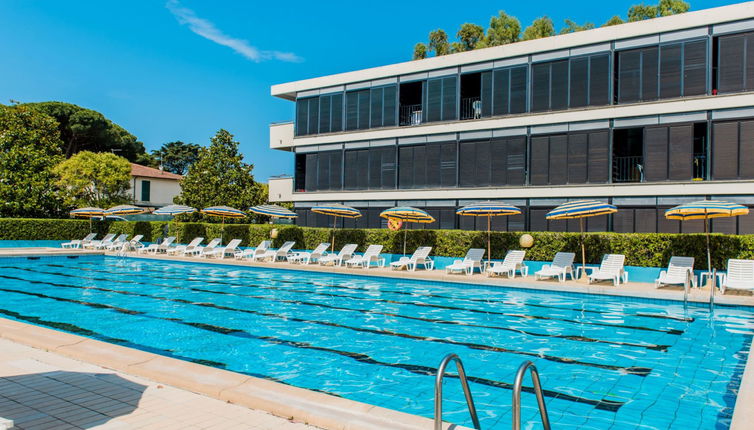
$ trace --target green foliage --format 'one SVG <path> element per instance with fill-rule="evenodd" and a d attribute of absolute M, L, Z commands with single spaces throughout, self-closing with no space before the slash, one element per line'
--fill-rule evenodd
<path fill-rule="evenodd" d="M 66 204 L 70 206 L 93 206 L 105 208 L 112 206 L 129 202 L 128 192 L 130 179 L 131 166 L 129 161 L 112 153 L 96 153 L 88 151 L 82 151 L 55 167 L 54 171 L 59 177 L 58 185 L 62 188 Z"/>
<path fill-rule="evenodd" d="M 478 44 L 484 39 L 484 28 L 476 24 L 468 23 L 463 23 L 456 35 L 459 41 L 460 42 L 453 42 L 455 47 L 454 52 L 468 51 L 476 49 Z"/>
<path fill-rule="evenodd" d="M 63 158 L 59 150 L 61 143 L 55 120 L 49 116 L 24 106 L 0 106 L 0 217 L 45 217 L 62 215 L 62 203 L 56 184 L 57 177 L 52 170 Z"/>
<path fill-rule="evenodd" d="M 628 21 L 633 22 L 660 17 L 673 15 L 687 12 L 690 8 L 690 4 L 682 0 L 660 0 L 657 5 L 646 5 L 643 3 L 637 5 L 631 6 L 628 12 Z"/>
<path fill-rule="evenodd" d="M 80 239 L 85 236 L 90 232 L 90 222 L 87 220 L 65 219 L 60 219 L 0 218 L 0 240 L 69 240 Z M 91 225 L 92 232 L 97 232 L 100 238 L 107 233 L 110 227 L 110 221 L 105 221 L 101 222 L 93 221 Z"/>
<path fill-rule="evenodd" d="M 238 152 L 239 143 L 233 140 L 233 135 L 222 129 L 211 139 L 211 146 L 200 149 L 197 161 L 190 166 L 188 173 L 181 182 L 182 193 L 175 199 L 175 203 L 188 205 L 199 209 L 219 205 L 225 205 L 246 211 L 250 207 L 264 202 L 266 198 L 263 190 L 254 180 L 252 172 L 254 165 L 243 162 L 243 155 Z M 213 217 L 207 217 L 208 221 L 220 222 L 221 218 Z M 197 214 L 194 220 L 199 219 Z"/>
<path fill-rule="evenodd" d="M 163 144 L 160 149 L 152 151 L 152 155 L 156 158 L 166 171 L 181 175 L 185 175 L 188 171 L 189 167 L 197 160 L 199 154 L 200 146 L 196 144 L 189 143 L 185 143 L 181 141 L 175 141 Z"/>
<path fill-rule="evenodd" d="M 658 15 L 658 8 L 653 5 L 647 5 L 643 4 L 634 5 L 629 8 L 628 13 L 628 21 L 631 22 L 639 21 L 654 18 Z"/>
<path fill-rule="evenodd" d="M 450 53 L 450 45 L 448 41 L 448 37 L 446 32 L 440 28 L 429 33 L 429 42 L 428 47 L 430 52 L 432 52 L 437 56 L 441 56 L 446 55 Z"/>
<path fill-rule="evenodd" d="M 622 24 L 625 22 L 618 15 L 614 15 L 616 16 L 611 17 L 608 21 L 603 24 L 602 27 L 606 27 L 616 25 Z"/>
<path fill-rule="evenodd" d="M 561 29 L 560 34 L 566 34 L 576 32 L 593 29 L 595 28 L 595 24 L 588 22 L 580 25 L 569 19 L 565 19 L 565 27 Z"/>
<path fill-rule="evenodd" d="M 29 103 L 21 105 L 36 109 L 56 119 L 62 141 L 61 150 L 67 158 L 81 151 L 106 152 L 114 151 L 130 161 L 136 162 L 145 152 L 144 145 L 137 138 L 121 127 L 108 119 L 100 113 L 93 110 L 83 108 L 73 104 L 61 102 L 43 102 L 39 103 Z"/>
<path fill-rule="evenodd" d="M 427 45 L 423 43 L 419 42 L 421 43 L 417 43 L 414 47 L 413 60 L 418 60 L 427 58 L 428 50 Z"/>
<path fill-rule="evenodd" d="M 553 22 L 549 17 L 546 16 L 535 19 L 530 26 L 525 29 L 523 33 L 523 40 L 531 40 L 548 37 L 555 35 L 555 31 Z"/>
<path fill-rule="evenodd" d="M 133 222 L 125 221 L 117 221 L 111 223 L 109 233 L 122 234 L 128 234 L 131 238 L 137 235 L 143 235 L 142 242 L 153 242 L 161 237 L 165 237 L 164 230 L 169 223 L 164 221 L 137 221 Z"/>
<path fill-rule="evenodd" d="M 682 0 L 660 0 L 657 6 L 658 14 L 660 16 L 668 16 L 687 12 L 690 8 L 690 4 Z"/>
<path fill-rule="evenodd" d="M 485 47 L 503 45 L 516 42 L 520 39 L 521 26 L 519 21 L 517 18 L 507 15 L 504 11 L 500 10 L 498 16 L 491 17 L 486 38 L 484 42 Z"/>

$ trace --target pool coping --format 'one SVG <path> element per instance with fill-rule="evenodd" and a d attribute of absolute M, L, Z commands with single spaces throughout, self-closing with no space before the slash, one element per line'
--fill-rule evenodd
<path fill-rule="evenodd" d="M 433 428 L 433 420 L 424 417 L 272 381 L 109 343 L 73 334 L 0 317 L 0 338 L 93 364 L 112 370 L 149 379 L 156 382 L 253 409 L 265 411 L 277 416 L 328 430 L 424 430 Z M 449 423 L 443 423 L 443 430 L 473 430 L 468 428 Z"/>

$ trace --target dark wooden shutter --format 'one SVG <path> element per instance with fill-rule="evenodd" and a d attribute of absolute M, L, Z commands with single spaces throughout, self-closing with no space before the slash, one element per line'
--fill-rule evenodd
<path fill-rule="evenodd" d="M 721 122 L 713 124 L 712 169 L 712 179 L 735 179 L 739 176 L 737 170 L 738 164 L 738 122 Z"/>
<path fill-rule="evenodd" d="M 318 183 L 317 190 L 330 190 L 330 159 L 329 152 L 323 152 L 318 154 Z"/>
<path fill-rule="evenodd" d="M 744 88 L 745 66 L 745 57 L 746 37 L 742 35 L 734 35 L 732 36 L 723 36 L 718 39 L 718 90 L 720 93 L 740 91 Z"/>
<path fill-rule="evenodd" d="M 586 224 L 586 230 L 589 232 L 606 232 L 608 229 L 608 223 L 610 215 L 606 216 L 600 216 L 590 217 L 585 220 Z M 579 228 L 572 230 L 575 232 L 579 232 Z M 578 221 L 577 219 L 573 221 Z"/>
<path fill-rule="evenodd" d="M 427 86 L 426 121 L 430 122 L 442 120 L 441 112 L 442 104 L 442 79 L 434 79 L 427 81 Z"/>
<path fill-rule="evenodd" d="M 549 137 L 545 136 L 531 137 L 531 164 L 530 168 L 531 176 L 531 185 L 547 185 L 549 180 L 548 170 L 549 164 Z"/>
<path fill-rule="evenodd" d="M 550 63 L 533 64 L 533 82 L 532 111 L 534 112 L 550 110 Z"/>
<path fill-rule="evenodd" d="M 640 209 L 635 209 L 635 232 L 640 233 L 653 233 L 657 232 L 657 210 L 654 208 L 644 208 Z M 664 211 L 661 216 L 665 217 L 664 216 Z"/>
<path fill-rule="evenodd" d="M 358 127 L 358 92 L 354 91 L 346 93 L 346 130 L 356 130 Z"/>
<path fill-rule="evenodd" d="M 370 89 L 358 90 L 358 129 L 369 129 L 370 113 Z"/>
<path fill-rule="evenodd" d="M 308 99 L 297 99 L 296 104 L 296 119 L 295 130 L 296 136 L 306 135 L 308 132 Z"/>
<path fill-rule="evenodd" d="M 528 87 L 528 66 L 521 66 L 510 69 L 510 106 L 509 110 L 511 114 L 522 113 L 527 112 L 527 103 L 528 95 L 527 91 Z"/>
<path fill-rule="evenodd" d="M 491 170 L 490 185 L 495 186 L 503 186 L 507 184 L 507 143 L 506 139 L 497 138 L 491 140 L 490 145 L 491 154 L 490 155 L 490 166 Z"/>
<path fill-rule="evenodd" d="M 746 49 L 745 53 L 746 59 L 745 71 L 745 75 L 744 90 L 750 91 L 754 90 L 754 33 L 748 33 L 746 37 Z"/>
<path fill-rule="evenodd" d="M 331 151 L 330 154 L 330 169 L 329 173 L 330 177 L 330 190 L 342 190 L 342 178 L 343 160 L 343 156 L 342 151 Z"/>
<path fill-rule="evenodd" d="M 634 210 L 627 208 L 621 208 L 617 213 L 613 214 L 613 231 L 619 233 L 634 233 Z"/>
<path fill-rule="evenodd" d="M 456 186 L 457 164 L 456 160 L 457 154 L 457 149 L 456 142 L 448 142 L 438 146 L 441 153 L 441 186 L 445 188 Z"/>
<path fill-rule="evenodd" d="M 647 101 L 656 100 L 658 97 L 658 84 L 659 70 L 658 57 L 659 49 L 656 47 L 642 48 L 642 60 L 641 73 L 642 77 L 641 92 L 641 101 Z"/>
<path fill-rule="evenodd" d="M 431 188 L 438 188 L 441 184 L 441 145 L 437 144 L 431 144 L 426 147 L 425 159 L 426 165 L 426 174 L 427 180 L 426 185 Z"/>
<path fill-rule="evenodd" d="M 413 147 L 401 146 L 403 147 L 399 147 L 399 182 L 398 189 L 409 189 L 414 188 L 413 152 Z"/>
<path fill-rule="evenodd" d="M 657 233 L 680 233 L 681 221 L 666 219 L 665 214 L 666 210 L 670 209 L 670 207 L 658 207 L 656 212 L 657 226 Z"/>
<path fill-rule="evenodd" d="M 608 135 L 608 131 L 597 131 L 589 133 L 588 152 L 588 183 L 606 183 L 608 180 L 608 173 L 609 169 L 608 162 L 608 158 L 609 150 L 608 146 L 609 140 Z"/>
<path fill-rule="evenodd" d="M 443 78 L 442 83 L 443 88 L 442 91 L 442 120 L 454 120 L 458 118 L 457 113 L 457 84 L 458 78 L 455 76 Z"/>
<path fill-rule="evenodd" d="M 372 88 L 370 92 L 370 128 L 382 127 L 383 123 L 383 95 L 384 93 L 383 88 Z"/>
<path fill-rule="evenodd" d="M 510 81 L 509 79 L 510 75 L 510 69 L 503 69 L 493 71 L 493 115 L 505 115 L 509 113 Z"/>
<path fill-rule="evenodd" d="M 608 105 L 610 101 L 609 89 L 610 75 L 610 58 L 609 54 L 594 55 L 590 59 L 589 82 L 589 100 L 588 104 L 592 106 Z"/>
<path fill-rule="evenodd" d="M 319 116 L 319 97 L 314 97 L 309 99 L 308 118 L 308 134 L 318 134 Z"/>
<path fill-rule="evenodd" d="M 681 60 L 682 44 L 674 44 L 670 45 L 665 45 L 661 47 L 660 56 L 660 98 L 671 98 L 681 96 L 681 76 L 682 64 Z"/>
<path fill-rule="evenodd" d="M 567 163 L 568 169 L 568 178 L 567 182 L 570 184 L 582 184 L 587 182 L 587 164 L 588 136 L 586 133 L 574 133 L 568 135 L 568 159 Z"/>
<path fill-rule="evenodd" d="M 384 99 L 383 100 L 383 126 L 396 126 L 397 87 L 394 85 L 383 88 Z"/>
<path fill-rule="evenodd" d="M 566 60 L 552 62 L 550 82 L 551 86 L 550 97 L 550 110 L 560 110 L 568 108 L 568 78 L 569 62 Z"/>
<path fill-rule="evenodd" d="M 508 139 L 507 142 L 507 185 L 524 185 L 526 177 L 526 163 L 527 141 L 527 137 L 523 136 Z"/>
<path fill-rule="evenodd" d="M 711 232 L 715 233 L 730 234 L 736 234 L 737 227 L 736 218 L 734 217 L 729 217 L 725 218 L 718 218 L 711 220 L 710 224 L 710 228 Z"/>
<path fill-rule="evenodd" d="M 644 131 L 644 177 L 647 182 L 657 181 L 663 181 L 668 179 L 668 127 L 660 126 L 662 127 L 647 127 Z"/>
<path fill-rule="evenodd" d="M 321 96 L 319 106 L 320 111 L 319 116 L 319 133 L 330 133 L 331 109 L 331 96 Z"/>
<path fill-rule="evenodd" d="M 489 139 L 485 141 L 480 141 L 476 143 L 476 159 L 475 182 L 476 186 L 485 187 L 490 186 L 491 168 L 491 159 L 490 144 Z"/>
<path fill-rule="evenodd" d="M 619 103 L 626 103 L 635 102 L 641 99 L 641 50 L 620 51 L 617 55 L 619 64 L 618 85 Z"/>
<path fill-rule="evenodd" d="M 530 209 L 529 214 L 530 212 L 530 231 L 547 231 L 548 227 L 548 222 L 546 219 L 547 209 Z"/>
<path fill-rule="evenodd" d="M 684 49 L 683 92 L 683 96 L 702 95 L 706 93 L 707 52 L 707 44 L 705 40 L 689 42 L 684 44 Z"/>
<path fill-rule="evenodd" d="M 492 106 L 493 102 L 492 87 L 492 71 L 481 72 L 481 97 L 482 111 L 481 113 L 482 117 L 488 117 L 492 115 Z"/>
<path fill-rule="evenodd" d="M 370 176 L 369 171 L 369 149 L 360 149 L 355 152 L 357 152 L 357 164 L 358 168 L 357 185 L 357 189 L 361 190 L 365 190 L 369 188 L 369 180 Z"/>
<path fill-rule="evenodd" d="M 347 190 L 353 190 L 358 188 L 358 175 L 360 174 L 358 166 L 358 155 L 356 150 L 347 150 L 344 154 L 344 184 L 343 188 Z"/>
<path fill-rule="evenodd" d="M 568 161 L 567 157 L 568 151 L 568 138 L 566 134 L 550 136 L 549 163 L 549 183 L 553 185 L 561 185 L 567 183 L 568 170 Z"/>
<path fill-rule="evenodd" d="M 588 105 L 589 71 L 589 57 L 581 57 L 579 58 L 575 58 L 570 61 L 570 101 L 569 105 L 571 108 L 578 107 L 583 107 Z"/>
<path fill-rule="evenodd" d="M 427 149 L 426 145 L 420 145 L 414 147 L 414 184 L 415 188 L 425 188 L 427 185 L 426 154 Z"/>
<path fill-rule="evenodd" d="M 331 96 L 331 132 L 338 132 L 343 130 L 343 94 L 335 94 Z"/>
<path fill-rule="evenodd" d="M 305 181 L 306 191 L 317 191 L 317 167 L 318 157 L 316 153 L 306 154 L 306 168 Z"/>
<path fill-rule="evenodd" d="M 736 217 L 738 222 L 738 234 L 754 234 L 754 208 L 750 208 L 750 214 Z"/>
<path fill-rule="evenodd" d="M 692 179 L 693 173 L 693 141 L 694 137 L 693 132 L 693 124 L 670 126 L 668 151 L 669 155 L 669 166 L 668 179 L 680 181 L 688 181 Z"/>
<path fill-rule="evenodd" d="M 382 161 L 381 152 L 382 148 L 376 147 L 378 148 L 371 148 L 368 150 L 369 158 L 369 174 L 368 189 L 382 189 Z"/>
<path fill-rule="evenodd" d="M 381 170 L 382 174 L 381 185 L 381 189 L 394 189 L 396 186 L 396 148 L 393 146 L 381 147 Z"/>
<path fill-rule="evenodd" d="M 476 142 L 460 142 L 459 147 L 459 178 L 461 187 L 472 187 L 476 185 L 475 182 Z"/>
<path fill-rule="evenodd" d="M 739 138 L 739 179 L 754 179 L 754 121 L 740 121 Z"/>

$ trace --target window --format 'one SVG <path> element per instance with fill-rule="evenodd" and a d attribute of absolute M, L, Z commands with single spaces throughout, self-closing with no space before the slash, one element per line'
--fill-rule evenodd
<path fill-rule="evenodd" d="M 325 95 L 319 97 L 319 133 L 337 132 L 342 131 L 343 98 L 343 94 L 339 93 L 337 94 Z"/>
<path fill-rule="evenodd" d="M 617 59 L 618 99 L 618 103 L 626 103 L 656 100 L 658 97 L 658 48 L 654 46 L 650 47 L 618 52 L 616 55 Z"/>
<path fill-rule="evenodd" d="M 716 87 L 720 93 L 723 93 L 754 90 L 754 32 L 726 36 L 722 36 L 716 39 L 717 54 L 716 58 L 717 72 L 717 83 Z"/>
<path fill-rule="evenodd" d="M 423 107 L 423 97 L 424 81 L 404 83 L 400 84 L 399 99 L 399 126 L 418 125 L 422 123 L 423 115 L 422 111 Z"/>
<path fill-rule="evenodd" d="M 346 93 L 346 130 L 356 130 L 369 128 L 370 118 L 370 89 L 362 89 L 364 90 L 351 91 Z"/>
<path fill-rule="evenodd" d="M 316 153 L 297 154 L 296 159 L 296 172 L 295 184 L 297 192 L 303 190 L 307 192 L 317 191 L 338 190 L 342 189 L 342 151 L 328 151 Z"/>
<path fill-rule="evenodd" d="M 448 77 L 433 79 L 427 81 L 426 101 L 426 112 L 424 116 L 425 121 L 429 122 L 453 120 L 457 119 L 456 108 L 457 76 Z"/>
<path fill-rule="evenodd" d="M 296 104 L 296 119 L 295 132 L 297 136 L 312 134 L 318 134 L 319 118 L 319 97 L 310 97 L 308 98 L 297 99 Z"/>
<path fill-rule="evenodd" d="M 469 119 L 477 119 L 490 116 L 492 112 L 492 71 L 477 73 L 470 73 L 461 75 L 460 102 L 460 119 L 464 120 Z"/>
<path fill-rule="evenodd" d="M 713 123 L 712 134 L 712 179 L 754 179 L 754 120 L 743 120 L 741 121 L 717 122 Z"/>
<path fill-rule="evenodd" d="M 351 190 L 382 189 L 395 189 L 395 146 L 385 146 L 369 148 L 348 150 L 345 151 L 345 178 L 344 189 Z"/>
<path fill-rule="evenodd" d="M 425 145 L 407 146 L 399 146 L 399 188 L 403 189 L 420 188 L 447 188 L 456 186 L 456 142 L 446 142 L 444 143 L 433 143 Z"/>
<path fill-rule="evenodd" d="M 609 104 L 609 54 L 598 54 L 537 64 L 533 65 L 533 90 L 532 111 L 559 110 L 576 107 L 583 107 Z"/>
<path fill-rule="evenodd" d="M 602 183 L 607 182 L 608 162 L 608 132 L 603 130 L 588 132 L 564 134 L 545 136 L 535 136 L 531 138 L 530 185 L 554 185 L 588 183 Z"/>
<path fill-rule="evenodd" d="M 141 201 L 148 202 L 151 200 L 151 182 L 147 180 L 142 180 L 141 183 Z"/>
<path fill-rule="evenodd" d="M 526 136 L 517 137 L 501 137 L 488 140 L 461 142 L 459 146 L 459 178 L 461 187 L 483 187 L 492 186 L 523 185 L 525 180 L 525 168 Z"/>
<path fill-rule="evenodd" d="M 515 67 L 495 70 L 492 74 L 492 103 L 493 115 L 506 115 L 526 112 L 527 84 L 527 73 L 528 67 L 524 65 Z"/>

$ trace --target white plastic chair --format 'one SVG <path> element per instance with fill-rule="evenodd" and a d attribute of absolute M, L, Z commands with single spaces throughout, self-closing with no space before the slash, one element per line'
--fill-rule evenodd
<path fill-rule="evenodd" d="M 554 257 L 552 262 L 541 267 L 541 269 L 534 274 L 536 280 L 551 277 L 557 277 L 560 282 L 565 282 L 566 276 L 570 275 L 571 279 L 574 280 L 573 268 L 573 264 L 575 257 L 575 253 L 567 252 L 558 252 Z"/>
<path fill-rule="evenodd" d="M 293 263 L 309 264 L 312 262 L 316 262 L 322 257 L 327 254 L 327 250 L 331 244 L 322 242 L 312 251 L 304 251 L 293 253 L 288 256 L 288 262 Z"/>
<path fill-rule="evenodd" d="M 171 248 L 167 252 L 168 254 L 177 255 L 177 254 L 186 255 L 191 252 L 203 242 L 204 238 L 202 237 L 195 237 L 189 244 L 185 245 L 179 245 L 175 247 Z"/>
<path fill-rule="evenodd" d="M 109 251 L 120 249 L 128 242 L 128 234 L 121 234 L 113 241 L 109 244 L 104 244 L 99 245 L 98 249 L 105 249 Z"/>
<path fill-rule="evenodd" d="M 74 249 L 79 248 L 88 243 L 92 241 L 96 237 L 97 233 L 90 233 L 82 239 L 78 240 L 73 240 L 69 242 L 63 243 L 61 245 L 62 248 Z"/>
<path fill-rule="evenodd" d="M 319 259 L 319 263 L 322 265 L 327 265 L 332 264 L 340 266 L 344 263 L 343 262 L 351 258 L 355 252 L 358 246 L 357 244 L 347 244 L 336 254 L 329 254 L 324 256 Z"/>
<path fill-rule="evenodd" d="M 661 271 L 659 276 L 655 281 L 655 287 L 659 288 L 665 285 L 683 285 L 686 290 L 691 286 L 696 286 L 696 282 L 693 271 L 694 263 L 694 258 L 690 257 L 672 256 L 669 262 L 667 270 Z"/>
<path fill-rule="evenodd" d="M 268 250 L 263 254 L 252 257 L 253 261 L 265 260 L 269 260 L 274 262 L 280 260 L 286 260 L 291 250 L 295 244 L 295 241 L 286 241 L 280 248 L 276 250 Z"/>
<path fill-rule="evenodd" d="M 619 285 L 622 282 L 628 282 L 628 277 L 624 267 L 625 256 L 620 254 L 605 254 L 599 268 L 589 275 L 588 280 L 589 284 L 595 281 L 611 280 L 615 286 Z"/>
<path fill-rule="evenodd" d="M 496 275 L 502 276 L 504 273 L 510 278 L 515 278 L 516 271 L 520 271 L 523 277 L 528 275 L 527 265 L 526 267 L 523 262 L 525 255 L 525 251 L 519 250 L 509 250 L 502 262 L 493 262 L 492 266 L 488 267 L 485 272 L 488 277 Z"/>
<path fill-rule="evenodd" d="M 140 253 L 151 253 L 155 254 L 160 253 L 166 253 L 172 244 L 176 239 L 173 235 L 165 239 L 159 244 L 150 244 L 149 246 L 142 248 L 137 251 Z"/>
<path fill-rule="evenodd" d="M 429 256 L 433 247 L 418 247 L 411 257 L 402 257 L 397 261 L 391 263 L 390 266 L 392 270 L 400 270 L 404 268 L 408 270 L 415 271 L 418 265 L 422 265 L 427 270 L 434 270 L 434 261 Z"/>
<path fill-rule="evenodd" d="M 184 252 L 184 256 L 200 256 L 205 253 L 215 252 L 214 251 L 221 243 L 221 238 L 215 238 L 210 241 L 205 247 L 200 245 L 193 248 Z"/>
<path fill-rule="evenodd" d="M 446 266 L 446 273 L 465 273 L 470 276 L 471 276 L 476 268 L 481 269 L 481 262 L 485 253 L 485 249 L 472 248 L 467 251 L 466 257 L 462 260 L 455 260 L 453 264 Z"/>
<path fill-rule="evenodd" d="M 272 240 L 263 240 L 257 247 L 253 248 L 248 248 L 244 250 L 238 250 L 235 254 L 235 258 L 240 260 L 241 259 L 251 258 L 253 260 L 258 256 L 260 256 L 267 252 L 272 244 Z"/>
<path fill-rule="evenodd" d="M 376 262 L 379 267 L 384 267 L 385 263 L 385 259 L 379 257 L 384 245 L 370 245 L 364 253 L 363 255 L 356 255 L 346 261 L 345 263 L 347 267 L 350 266 L 354 267 L 359 266 L 369 269 L 372 262 Z"/>
<path fill-rule="evenodd" d="M 241 239 L 232 239 L 226 246 L 222 247 L 217 247 L 210 251 L 201 253 L 199 257 L 210 258 L 210 257 L 215 258 L 224 259 L 226 255 L 234 256 L 238 250 L 238 247 L 242 241 Z"/>
<path fill-rule="evenodd" d="M 723 295 L 727 289 L 744 290 L 754 291 L 754 260 L 733 259 L 729 259 L 727 263 L 727 270 L 723 277 L 721 284 L 721 290 Z"/>
<path fill-rule="evenodd" d="M 85 244 L 83 244 L 83 247 L 89 249 L 93 249 L 103 243 L 111 243 L 113 239 L 116 235 L 114 234 L 107 234 L 100 240 L 92 240 Z"/>

